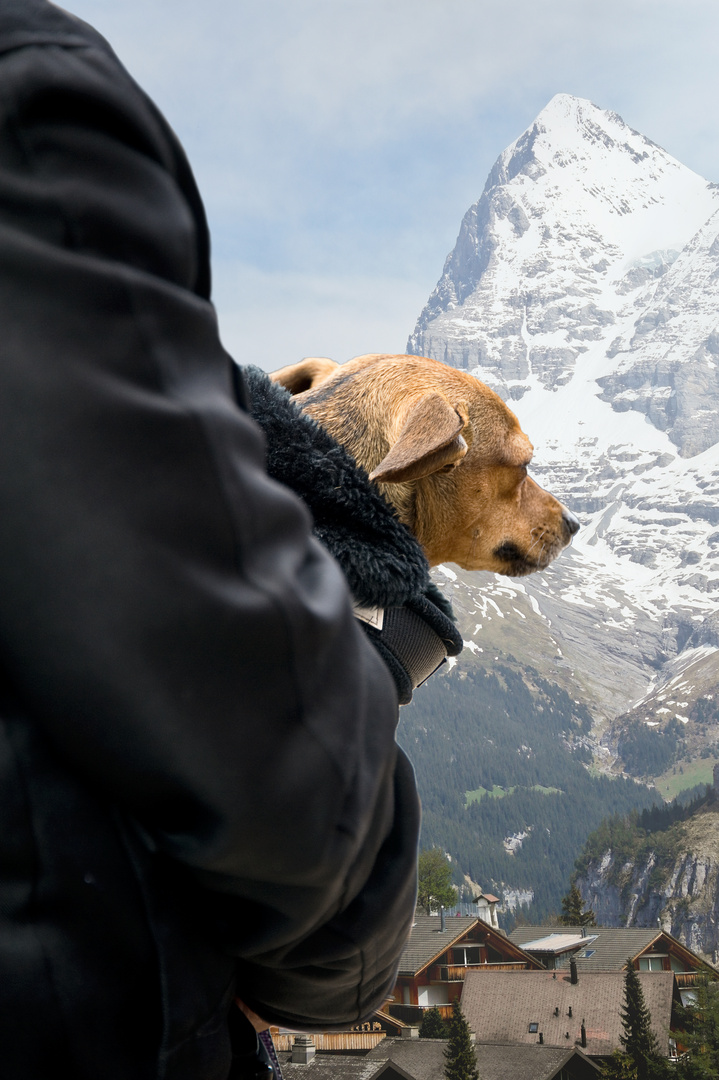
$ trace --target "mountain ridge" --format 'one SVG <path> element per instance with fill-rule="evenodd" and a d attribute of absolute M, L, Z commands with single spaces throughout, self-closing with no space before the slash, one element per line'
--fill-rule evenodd
<path fill-rule="evenodd" d="M 602 640 L 609 626 L 642 672 L 621 701 L 595 703 L 601 715 L 621 714 L 648 691 L 660 667 L 677 656 L 704 620 L 711 622 L 719 579 L 719 365 L 719 234 L 719 188 L 696 175 L 612 113 L 561 93 L 496 161 L 478 202 L 465 214 L 456 246 L 407 346 L 473 372 L 509 401 L 536 447 L 531 473 L 580 515 L 583 527 L 572 547 L 540 578 L 527 579 L 526 591 L 540 611 L 549 602 L 555 610 L 555 624 L 569 641 L 576 621 L 597 661 L 610 662 L 614 644 Z M 594 613 L 603 630 L 581 618 L 580 608 Z M 481 635 L 468 635 L 481 648 Z"/>
<path fill-rule="evenodd" d="M 578 514 L 582 527 L 572 545 L 547 570 L 519 581 L 442 566 L 433 573 L 453 601 L 466 647 L 449 677 L 487 673 L 501 663 L 516 673 L 532 698 L 531 669 L 591 713 L 591 729 L 574 730 L 567 743 L 573 754 L 591 754 L 593 772 L 632 775 L 668 796 L 681 788 L 684 767 L 689 788 L 719 760 L 719 744 L 708 718 L 719 695 L 719 498 L 719 257 L 719 190 L 612 114 L 584 100 L 557 94 L 530 127 L 500 155 L 477 202 L 465 213 L 455 245 L 409 339 L 408 349 L 468 370 L 507 399 L 536 448 L 530 473 Z M 528 809 L 522 818 L 514 794 L 501 799 L 509 839 L 521 833 L 524 853 L 541 842 Z M 529 885 L 500 854 L 492 891 L 516 894 Z M 438 808 L 432 817 L 432 842 L 440 843 L 451 823 Z M 475 854 L 476 865 L 460 868 L 490 886 Z M 489 770 L 480 785 L 489 790 L 504 783 Z M 545 882 L 543 904 L 548 911 L 552 894 Z"/>

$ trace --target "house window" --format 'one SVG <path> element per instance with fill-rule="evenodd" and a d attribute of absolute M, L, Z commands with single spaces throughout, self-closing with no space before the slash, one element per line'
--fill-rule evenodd
<path fill-rule="evenodd" d="M 596 951 L 595 949 L 585 949 L 584 951 L 578 954 L 579 958 L 587 959 L 594 955 Z"/>
<path fill-rule="evenodd" d="M 453 950 L 453 963 L 457 966 L 463 966 L 476 965 L 481 963 L 481 955 L 479 946 L 471 946 L 467 947 L 455 947 Z"/>
<path fill-rule="evenodd" d="M 530 1022 L 528 1029 L 529 1033 L 537 1033 L 539 1028 L 539 1022 Z"/>
<path fill-rule="evenodd" d="M 663 958 L 659 956 L 643 956 L 639 958 L 639 971 L 663 971 Z"/>
<path fill-rule="evenodd" d="M 437 1005 L 449 1004 L 448 999 L 448 988 L 444 985 L 432 985 L 420 987 L 418 991 L 418 1005 L 425 1007 L 430 1007 Z"/>

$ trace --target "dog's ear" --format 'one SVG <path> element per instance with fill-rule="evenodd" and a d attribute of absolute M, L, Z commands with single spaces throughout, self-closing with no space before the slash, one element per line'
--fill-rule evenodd
<path fill-rule="evenodd" d="M 270 379 L 287 389 L 293 396 L 311 389 L 331 376 L 339 365 L 334 361 L 325 357 L 309 357 L 296 364 L 282 368 L 270 374 Z"/>
<path fill-rule="evenodd" d="M 454 408 L 440 393 L 430 393 L 423 397 L 410 411 L 396 441 L 385 457 L 369 476 L 371 480 L 383 483 L 399 483 L 424 477 L 441 470 L 448 471 L 460 462 L 467 452 L 469 445 L 461 433 L 468 423 L 468 416 L 465 407 Z"/>

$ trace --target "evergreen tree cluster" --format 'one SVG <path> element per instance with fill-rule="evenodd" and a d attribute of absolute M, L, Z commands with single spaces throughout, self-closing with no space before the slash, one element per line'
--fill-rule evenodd
<path fill-rule="evenodd" d="M 691 1005 L 678 1009 L 675 1019 L 682 1034 L 677 1039 L 687 1049 L 677 1063 L 672 1075 L 678 1080 L 719 1080 L 719 984 L 708 979 L 698 981 L 694 991 L 695 999 Z"/>
<path fill-rule="evenodd" d="M 423 1039 L 447 1039 L 449 1036 L 449 1026 L 442 1016 L 437 1006 L 424 1010 L 422 1020 L 419 1029 L 419 1037 Z"/>
<path fill-rule="evenodd" d="M 501 663 L 491 668 L 436 676 L 415 694 L 412 704 L 403 710 L 397 737 L 415 766 L 423 808 L 423 846 L 438 846 L 452 854 L 456 883 L 464 872 L 483 887 L 501 894 L 503 887 L 533 890 L 532 920 L 556 914 L 576 859 L 590 833 L 599 826 L 610 807 L 621 814 L 650 807 L 658 797 L 633 781 L 591 775 L 586 766 L 592 758 L 582 738 L 591 725 L 591 715 L 564 691 L 531 669 L 519 672 Z M 481 788 L 506 792 L 502 798 L 482 797 L 477 801 L 468 801 L 467 795 Z M 505 837 L 527 833 L 514 855 L 506 853 Z"/>
<path fill-rule="evenodd" d="M 575 881 L 571 886 L 569 893 L 562 900 L 562 911 L 558 921 L 562 924 L 568 926 L 597 926 L 594 910 L 585 908 L 583 899 Z"/>
<path fill-rule="evenodd" d="M 631 775 L 639 777 L 654 777 L 664 773 L 676 759 L 679 751 L 684 748 L 684 740 L 681 735 L 679 722 L 674 718 L 664 729 L 647 727 L 644 723 L 635 722 L 626 728 L 618 743 L 618 752 L 624 763 L 626 771 Z"/>
<path fill-rule="evenodd" d="M 679 797 L 666 805 L 657 805 L 640 811 L 634 810 L 626 814 L 616 814 L 607 818 L 589 835 L 575 864 L 575 877 L 585 875 L 591 865 L 598 863 L 610 848 L 614 859 L 607 878 L 613 885 L 622 885 L 622 867 L 629 863 L 633 864 L 646 858 L 651 853 L 655 856 L 650 885 L 662 885 L 664 871 L 673 866 L 684 845 L 683 823 L 713 801 L 713 793 L 710 788 L 701 787 L 693 799 L 686 801 Z"/>

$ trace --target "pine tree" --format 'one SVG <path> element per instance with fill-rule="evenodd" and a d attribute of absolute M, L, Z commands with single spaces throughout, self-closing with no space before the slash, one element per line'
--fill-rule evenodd
<path fill-rule="evenodd" d="M 629 1071 L 618 1075 L 636 1076 L 637 1080 L 658 1080 L 667 1073 L 667 1065 L 660 1053 L 656 1038 L 651 1026 L 651 1016 L 646 1004 L 638 975 L 631 958 L 628 958 L 625 978 L 624 999 L 621 1014 L 623 1033 L 619 1036 L 625 1053 L 617 1055 L 617 1063 L 629 1067 Z"/>
<path fill-rule="evenodd" d="M 449 1035 L 448 1025 L 443 1018 L 437 1006 L 432 1007 L 432 1008 L 425 1010 L 419 1030 L 419 1038 L 436 1038 L 447 1039 Z"/>
<path fill-rule="evenodd" d="M 470 1030 L 461 1008 L 459 999 L 455 999 L 453 1003 L 453 1011 L 449 1023 L 449 1042 L 444 1054 L 446 1063 L 445 1068 L 445 1077 L 449 1080 L 479 1080 L 474 1046 L 470 1039 Z"/>
<path fill-rule="evenodd" d="M 637 1080 L 637 1071 L 635 1066 L 628 1055 L 618 1050 L 612 1054 L 610 1059 L 601 1066 L 601 1075 L 604 1080 Z"/>
<path fill-rule="evenodd" d="M 576 882 L 571 885 L 569 893 L 561 899 L 562 913 L 559 917 L 560 923 L 570 926 L 597 926 L 595 914 L 591 909 L 584 909 L 584 902 Z"/>

